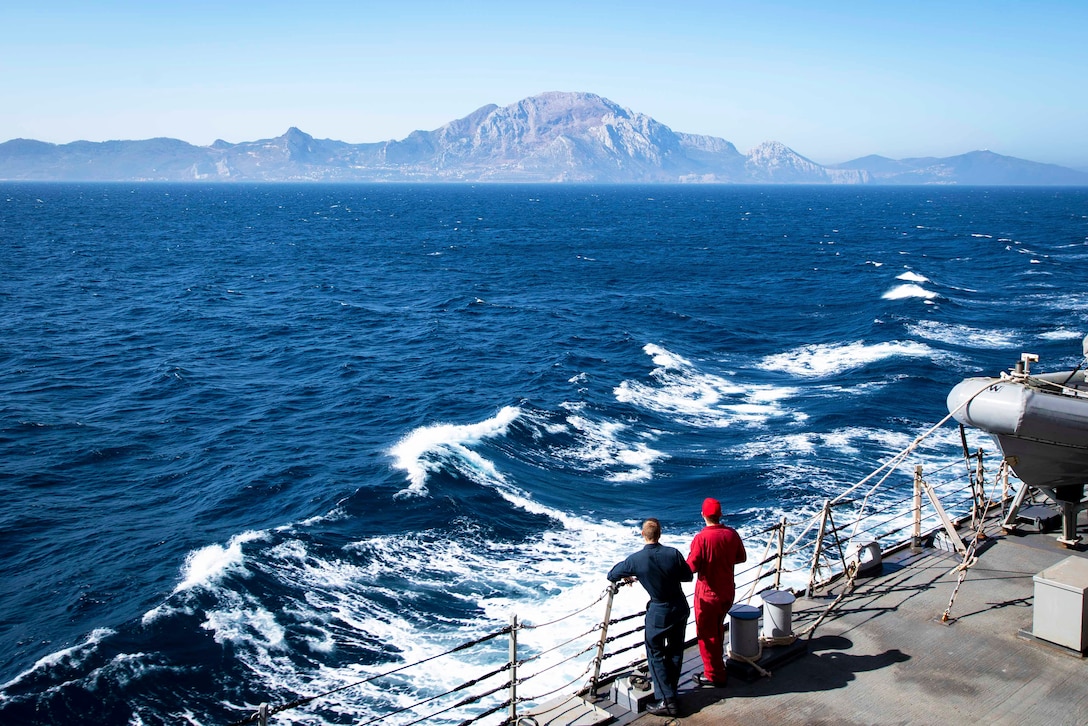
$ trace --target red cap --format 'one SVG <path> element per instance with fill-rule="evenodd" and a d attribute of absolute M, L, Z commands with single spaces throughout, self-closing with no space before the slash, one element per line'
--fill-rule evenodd
<path fill-rule="evenodd" d="M 719 501 L 713 498 L 706 498 L 703 503 L 702 508 L 702 515 L 707 517 L 712 516 L 721 516 L 722 512 L 721 506 Z"/>

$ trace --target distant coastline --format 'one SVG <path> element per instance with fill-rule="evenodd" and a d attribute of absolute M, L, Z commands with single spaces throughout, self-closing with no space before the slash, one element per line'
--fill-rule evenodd
<path fill-rule="evenodd" d="M 18 138 L 0 144 L 0 181 L 245 182 L 447 182 L 806 184 L 1037 186 L 1088 186 L 1088 172 L 1011 157 L 983 150 L 953 156 L 894 159 L 873 155 L 834 165 L 819 165 L 778 141 L 768 141 L 744 154 L 726 139 L 676 132 L 650 117 L 627 109 L 595 94 L 554 92 L 534 96 L 504 107 L 489 105 L 432 131 L 414 131 L 401 140 L 359 144 L 316 138 L 294 127 L 278 137 L 234 144 L 219 140 L 209 146 L 197 146 L 173 138 L 125 141 L 52 143 Z"/>

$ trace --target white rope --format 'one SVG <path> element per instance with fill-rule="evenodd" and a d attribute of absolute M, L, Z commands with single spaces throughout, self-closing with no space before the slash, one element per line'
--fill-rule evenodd
<path fill-rule="evenodd" d="M 951 611 L 959 590 L 965 580 L 968 570 L 977 563 L 978 559 L 976 553 L 978 542 L 985 538 L 985 520 L 991 505 L 990 501 L 985 495 L 985 480 L 979 479 L 980 490 L 980 498 L 984 502 L 983 509 L 977 521 L 977 526 L 973 533 L 972 541 L 964 555 L 963 561 L 952 570 L 958 573 L 957 583 L 953 590 L 948 604 L 941 617 L 942 624 L 951 620 Z"/>
<path fill-rule="evenodd" d="M 764 677 L 770 677 L 773 673 L 761 667 L 757 662 L 762 656 L 762 643 L 760 643 L 757 653 L 754 658 L 738 654 L 732 651 L 731 648 L 727 648 L 727 657 L 730 659 L 745 662 L 752 666 Z"/>

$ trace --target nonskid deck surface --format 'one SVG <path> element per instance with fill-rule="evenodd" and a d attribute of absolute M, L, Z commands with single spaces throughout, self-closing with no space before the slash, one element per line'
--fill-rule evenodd
<path fill-rule="evenodd" d="M 702 669 L 697 649 L 688 649 L 681 689 L 681 714 L 677 722 L 696 725 L 769 724 L 805 725 L 940 724 L 966 719 L 975 724 L 1088 724 L 1088 658 L 1032 637 L 1035 575 L 1070 556 L 1088 557 L 1082 546 L 1078 552 L 1059 545 L 1054 534 L 1002 534 L 995 517 L 986 530 L 990 534 L 957 594 L 947 623 L 940 622 L 956 587 L 959 554 L 929 547 L 914 555 L 908 550 L 886 557 L 880 574 L 858 579 L 856 586 L 817 628 L 804 653 L 779 664 L 768 678 L 732 678 L 726 689 L 693 689 L 689 675 Z M 793 631 L 802 632 L 842 592 L 842 583 L 813 598 L 798 597 L 793 609 Z M 671 720 L 654 716 L 616 713 L 616 722 L 649 726 Z"/>

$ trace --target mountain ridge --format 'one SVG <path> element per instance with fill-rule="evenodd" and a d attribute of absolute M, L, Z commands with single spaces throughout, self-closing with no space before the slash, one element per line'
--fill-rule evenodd
<path fill-rule="evenodd" d="M 425 182 L 876 184 L 1088 185 L 1088 173 L 1054 165 L 1014 158 L 983 150 L 945 158 L 925 157 L 898 160 L 872 155 L 833 165 L 820 165 L 778 141 L 767 141 L 744 154 L 724 138 L 678 132 L 647 115 L 633 111 L 596 94 L 580 92 L 546 92 L 503 107 L 491 103 L 433 130 L 415 130 L 401 140 L 356 144 L 328 139 L 320 140 L 293 126 L 277 138 L 231 143 L 219 139 L 207 147 L 167 138 L 101 142 L 79 141 L 58 145 L 26 138 L 0 143 L 0 180 L 20 181 Z"/>

